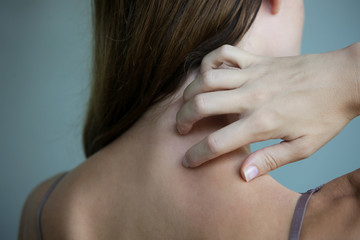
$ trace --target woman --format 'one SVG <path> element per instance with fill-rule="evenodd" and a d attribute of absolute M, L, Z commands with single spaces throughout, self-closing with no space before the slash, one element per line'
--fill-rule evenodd
<path fill-rule="evenodd" d="M 181 160 L 186 149 L 213 132 L 233 121 L 232 115 L 211 117 L 201 120 L 186 137 L 178 135 L 173 123 L 182 104 L 182 96 L 184 89 L 197 75 L 202 58 L 211 51 L 225 44 L 238 45 L 248 50 L 261 49 L 263 54 L 278 55 L 293 55 L 299 53 L 303 19 L 303 4 L 301 0 L 286 1 L 276 0 L 222 0 L 174 1 L 170 4 L 161 0 L 139 1 L 113 1 L 95 0 L 94 5 L 95 41 L 94 50 L 94 83 L 90 99 L 88 115 L 84 131 L 84 145 L 87 161 L 68 173 L 55 176 L 36 187 L 25 202 L 18 239 L 289 239 L 297 239 L 300 232 L 303 239 L 310 239 L 319 235 L 325 239 L 356 236 L 358 229 L 356 224 L 349 226 L 340 224 L 354 219 L 353 207 L 357 200 L 353 184 L 356 174 L 345 176 L 326 185 L 312 197 L 301 228 L 303 210 L 296 207 L 299 199 L 306 203 L 310 195 L 302 195 L 285 188 L 266 174 L 249 183 L 240 179 L 236 170 L 250 153 L 249 146 L 244 146 L 198 168 L 189 170 L 182 167 Z M 332 232 L 322 230 L 331 225 Z"/>

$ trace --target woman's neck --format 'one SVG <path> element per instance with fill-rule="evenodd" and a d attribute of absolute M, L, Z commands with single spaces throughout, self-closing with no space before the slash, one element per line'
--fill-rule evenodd
<path fill-rule="evenodd" d="M 215 116 L 206 118 L 199 121 L 195 124 L 191 132 L 184 136 L 180 135 L 176 129 L 176 115 L 183 103 L 182 93 L 187 85 L 195 78 L 197 71 L 193 71 L 189 76 L 181 88 L 170 98 L 153 106 L 126 132 L 115 141 L 114 142 L 116 147 L 120 141 L 122 145 L 127 145 L 126 148 L 130 149 L 140 146 L 142 150 L 157 156 L 161 155 L 166 158 L 176 159 L 177 163 L 181 165 L 181 161 L 188 149 L 205 138 L 214 131 L 218 130 L 232 122 L 234 116 L 230 115 Z M 246 145 L 238 149 L 236 152 L 243 156 L 250 153 L 250 145 Z M 148 161 L 158 161 L 162 160 L 157 157 L 154 159 Z M 132 144 L 135 139 L 136 143 L 136 146 Z M 112 148 L 115 152 L 118 147 Z M 217 161 L 218 159 L 212 160 Z"/>

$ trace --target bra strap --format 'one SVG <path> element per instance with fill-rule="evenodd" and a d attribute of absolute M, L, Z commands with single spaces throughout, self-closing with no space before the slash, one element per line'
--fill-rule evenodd
<path fill-rule="evenodd" d="M 323 185 L 322 185 L 312 189 L 311 189 L 304 193 L 300 196 L 297 202 L 292 221 L 290 231 L 289 240 L 299 240 L 303 221 L 307 206 L 310 199 L 313 194 L 321 189 Z"/>
<path fill-rule="evenodd" d="M 50 195 L 53 191 L 57 185 L 61 180 L 67 173 L 67 172 L 63 174 L 50 186 L 50 187 L 45 194 L 42 199 L 38 209 L 37 208 L 36 223 L 37 230 L 38 240 L 42 240 L 42 234 L 41 221 L 41 217 L 42 211 L 46 202 Z"/>

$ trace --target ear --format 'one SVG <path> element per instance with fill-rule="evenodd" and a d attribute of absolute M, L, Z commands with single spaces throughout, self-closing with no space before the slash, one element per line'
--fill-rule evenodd
<path fill-rule="evenodd" d="M 283 2 L 283 0 L 265 0 L 267 1 L 270 8 L 271 13 L 274 15 L 278 14 L 280 10 L 281 6 Z"/>

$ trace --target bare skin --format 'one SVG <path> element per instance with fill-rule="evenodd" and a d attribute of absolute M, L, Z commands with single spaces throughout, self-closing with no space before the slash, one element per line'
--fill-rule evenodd
<path fill-rule="evenodd" d="M 294 208 L 299 194 L 284 188 L 268 175 L 250 185 L 241 180 L 236 170 L 250 151 L 246 147 L 219 159 L 215 162 L 193 171 L 183 168 L 181 164 L 181 157 L 186 148 L 212 131 L 226 124 L 226 120 L 218 118 L 204 120 L 194 133 L 185 138 L 179 136 L 173 127 L 176 111 L 180 106 L 178 99 L 165 113 L 153 120 L 160 107 L 146 115 L 131 129 L 113 143 L 72 171 L 57 187 L 45 208 L 42 224 L 45 239 L 86 239 L 217 239 L 221 236 L 225 239 L 241 239 L 245 234 L 252 239 L 258 239 L 266 235 L 278 239 L 286 239 Z M 258 211 L 267 211 L 268 215 L 258 215 Z"/>
<path fill-rule="evenodd" d="M 162 113 L 163 107 L 153 107 L 140 121 L 121 137 L 70 172 L 59 184 L 45 205 L 42 221 L 44 239 L 287 239 L 294 210 L 299 194 L 283 187 L 268 175 L 264 175 L 247 184 L 239 176 L 238 170 L 242 162 L 250 152 L 249 146 L 223 156 L 196 169 L 185 169 L 181 164 L 183 153 L 186 149 L 213 131 L 222 127 L 229 121 L 221 117 L 204 119 L 187 137 L 179 136 L 173 126 L 173 122 L 182 101 L 175 98 L 174 102 Z M 311 239 L 315 233 L 327 239 L 350 239 L 351 235 L 344 237 L 343 233 L 354 234 L 359 230 L 360 214 L 355 214 L 359 206 L 355 204 L 342 204 L 341 211 L 328 211 L 339 206 L 338 202 L 345 202 L 359 203 L 358 182 L 350 182 L 347 177 L 334 180 L 313 196 L 305 219 L 302 239 Z M 40 184 L 28 198 L 24 211 L 19 239 L 36 239 L 35 214 L 41 198 L 58 175 L 48 181 Z M 333 229 L 335 233 L 329 238 L 321 234 L 329 234 L 320 227 Z M 350 218 L 354 223 L 345 231 L 344 227 Z M 353 176 L 359 176 L 359 171 Z M 329 221 L 334 218 L 338 221 Z"/>
<path fill-rule="evenodd" d="M 186 89 L 184 93 L 185 104 L 177 114 L 177 127 L 181 134 L 187 134 L 195 122 L 205 117 L 221 114 L 234 114 L 239 117 L 232 123 L 220 130 L 213 133 L 187 151 L 184 166 L 189 167 L 195 167 L 222 154 L 233 151 L 239 147 L 255 142 L 273 139 L 284 139 L 281 143 L 258 150 L 250 155 L 244 162 L 241 173 L 245 180 L 249 181 L 257 176 L 268 172 L 288 163 L 307 158 L 323 146 L 334 137 L 353 119 L 360 115 L 360 42 L 346 48 L 328 53 L 276 58 L 257 56 L 244 51 L 237 47 L 229 46 L 224 46 L 208 54 L 203 60 L 200 72 L 197 77 Z M 258 174 L 247 174 L 248 169 L 255 167 Z M 218 68 L 224 64 L 229 65 L 230 69 Z"/>
<path fill-rule="evenodd" d="M 305 216 L 301 233 L 301 239 L 341 239 L 354 240 L 359 239 L 360 233 L 360 169 L 359 169 L 336 179 L 324 185 L 320 191 L 311 198 Z"/>
<path fill-rule="evenodd" d="M 186 169 L 180 164 L 185 152 L 192 146 L 213 132 L 227 125 L 232 119 L 223 116 L 211 117 L 199 121 L 190 133 L 185 136 L 179 136 L 174 126 L 176 115 L 183 103 L 182 98 L 185 85 L 174 97 L 166 111 L 159 105 L 153 107 L 130 129 L 116 140 L 69 173 L 58 185 L 48 200 L 43 211 L 42 219 L 43 237 L 47 239 L 174 239 L 288 239 L 290 225 L 297 199 L 301 195 L 284 187 L 266 174 L 248 183 L 240 178 L 238 170 L 243 162 L 250 153 L 250 146 L 245 146 L 194 169 Z M 241 44 L 246 50 L 260 54 L 271 55 L 297 55 L 300 48 L 303 7 L 301 0 L 284 1 L 280 0 L 264 0 L 257 19 Z M 347 205 L 343 209 L 352 211 L 316 211 L 323 206 L 335 207 L 334 199 L 344 199 L 322 193 L 356 189 L 346 180 L 333 180 L 339 184 L 328 185 L 328 191 L 319 190 L 311 200 L 304 224 L 303 239 L 312 239 L 313 234 L 327 234 L 320 230 L 317 219 L 322 219 L 335 233 L 329 239 L 348 239 L 344 234 L 350 234 L 359 229 L 358 225 L 350 225 L 348 231 L 344 232 L 344 221 L 352 217 L 355 223 L 360 221 L 358 215 L 348 215 L 354 213 L 353 208 Z M 37 239 L 36 226 L 36 212 L 42 198 L 49 187 L 59 174 L 42 183 L 30 194 L 24 206 L 19 235 L 19 239 Z M 359 202 L 358 194 L 346 194 L 354 202 Z M 275 41 L 260 41 L 271 37 Z M 339 222 L 326 222 L 334 218 Z M 283 35 L 290 32 L 291 36 Z"/>

